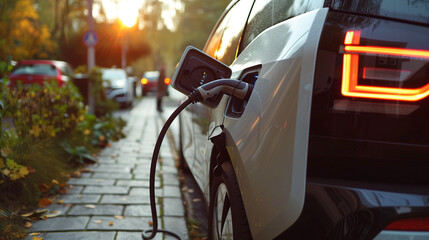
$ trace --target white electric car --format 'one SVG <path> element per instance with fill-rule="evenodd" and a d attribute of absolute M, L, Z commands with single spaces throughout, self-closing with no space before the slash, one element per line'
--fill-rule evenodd
<path fill-rule="evenodd" d="M 427 0 L 381 0 L 375 1 L 353 0 L 233 0 L 216 25 L 203 51 L 228 66 L 232 71 L 231 78 L 253 84 L 253 91 L 248 100 L 244 101 L 226 95 L 212 108 L 200 103 L 188 106 L 180 115 L 180 145 L 183 158 L 209 203 L 209 239 L 429 239 L 429 4 Z M 226 143 L 217 147 L 209 140 L 220 131 L 225 134 Z"/>

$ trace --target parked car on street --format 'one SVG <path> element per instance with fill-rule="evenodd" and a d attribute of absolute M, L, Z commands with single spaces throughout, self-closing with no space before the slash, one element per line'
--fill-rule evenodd
<path fill-rule="evenodd" d="M 233 0 L 218 21 L 205 46 L 204 52 L 232 68 L 232 77 L 254 85 L 253 92 L 247 102 L 224 95 L 218 106 L 212 109 L 202 104 L 189 105 L 180 115 L 180 149 L 183 163 L 187 165 L 205 196 L 209 209 L 209 239 L 398 239 L 429 239 L 429 92 L 429 4 L 425 1 L 306 0 L 284 1 L 272 0 Z M 227 154 L 221 154 L 209 139 L 218 127 L 225 133 Z"/>
<path fill-rule="evenodd" d="M 18 62 L 18 63 L 12 71 L 9 77 L 10 79 L 10 86 L 17 86 L 19 81 L 23 85 L 29 85 L 36 84 L 43 85 L 43 81 L 50 81 L 52 80 L 57 81 L 59 86 L 62 86 L 71 79 L 73 75 L 73 71 L 71 65 L 66 62 L 62 61 L 50 60 L 23 60 Z"/>
<path fill-rule="evenodd" d="M 127 77 L 127 74 L 125 70 L 116 68 L 110 68 L 108 69 L 103 69 L 102 72 L 103 85 L 105 89 L 107 98 L 111 99 L 121 105 L 125 107 L 129 107 L 133 104 L 134 94 L 133 79 Z"/>
<path fill-rule="evenodd" d="M 142 89 L 143 96 L 145 96 L 149 93 L 156 93 L 158 89 L 158 79 L 160 75 L 160 72 L 158 71 L 146 71 L 143 75 L 141 79 Z M 168 96 L 168 85 L 169 85 L 171 81 L 170 78 L 166 77 L 163 82 L 164 82 L 165 85 L 167 85 L 167 90 L 166 92 Z"/>

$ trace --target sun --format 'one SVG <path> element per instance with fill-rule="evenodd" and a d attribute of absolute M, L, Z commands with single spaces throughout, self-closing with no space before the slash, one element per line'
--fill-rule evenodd
<path fill-rule="evenodd" d="M 138 13 L 139 6 L 137 6 L 135 1 L 120 1 L 118 7 L 118 16 L 121 21 L 125 26 L 130 28 L 131 27 L 135 25 L 137 21 Z"/>

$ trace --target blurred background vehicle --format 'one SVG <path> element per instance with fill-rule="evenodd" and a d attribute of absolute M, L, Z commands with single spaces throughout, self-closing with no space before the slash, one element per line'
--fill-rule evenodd
<path fill-rule="evenodd" d="M 159 71 L 146 71 L 143 75 L 141 80 L 142 88 L 142 92 L 143 96 L 145 96 L 150 92 L 156 93 L 157 89 L 159 75 L 160 75 Z"/>
<path fill-rule="evenodd" d="M 160 75 L 160 72 L 158 71 L 146 71 L 143 75 L 141 81 L 140 81 L 142 85 L 142 92 L 143 96 L 145 96 L 149 93 L 156 93 L 158 88 L 158 79 Z M 168 90 L 168 86 L 171 82 L 171 79 L 167 77 L 165 77 L 163 82 L 164 82 L 165 85 L 167 85 L 166 95 L 169 95 Z"/>
<path fill-rule="evenodd" d="M 43 85 L 43 82 L 53 80 L 57 81 L 59 86 L 62 86 L 72 78 L 73 72 L 71 65 L 66 62 L 62 61 L 50 60 L 23 60 L 18 62 L 18 63 L 10 75 L 10 86 L 17 86 L 18 82 L 21 82 L 22 85 L 26 85 L 37 84 Z"/>
<path fill-rule="evenodd" d="M 128 78 L 125 70 L 116 68 L 110 68 L 108 69 L 103 69 L 102 73 L 103 85 L 104 86 L 107 98 L 111 99 L 119 104 L 124 107 L 131 107 L 134 97 L 133 83 L 132 78 Z"/>

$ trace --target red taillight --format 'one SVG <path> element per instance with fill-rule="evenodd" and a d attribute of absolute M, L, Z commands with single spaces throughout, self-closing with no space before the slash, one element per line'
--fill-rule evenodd
<path fill-rule="evenodd" d="M 164 82 L 167 86 L 168 85 L 171 83 L 171 79 L 167 77 L 165 79 L 164 77 Z"/>
<path fill-rule="evenodd" d="M 388 225 L 385 229 L 386 230 L 390 230 L 411 231 L 429 231 L 429 218 L 411 218 L 407 219 L 404 219 L 398 220 Z"/>
<path fill-rule="evenodd" d="M 146 85 L 148 83 L 148 79 L 146 78 L 142 78 L 141 80 L 141 84 Z"/>
<path fill-rule="evenodd" d="M 350 97 L 367 98 L 389 100 L 416 101 L 423 99 L 429 95 L 429 83 L 414 89 L 400 86 L 414 74 L 409 68 L 411 64 L 404 66 L 400 65 L 395 68 L 389 67 L 374 67 L 375 57 L 390 58 L 395 58 L 395 61 L 403 62 L 408 61 L 414 61 L 416 62 L 429 60 L 429 50 L 424 50 L 388 47 L 366 46 L 359 45 L 361 35 L 360 31 L 348 31 L 345 36 L 343 52 L 344 51 L 343 61 L 342 82 L 341 93 L 345 96 Z M 395 87 L 363 84 L 359 82 L 360 79 L 378 81 L 384 81 L 388 83 L 393 82 L 399 86 Z M 373 58 L 366 61 L 361 61 L 359 57 Z"/>

